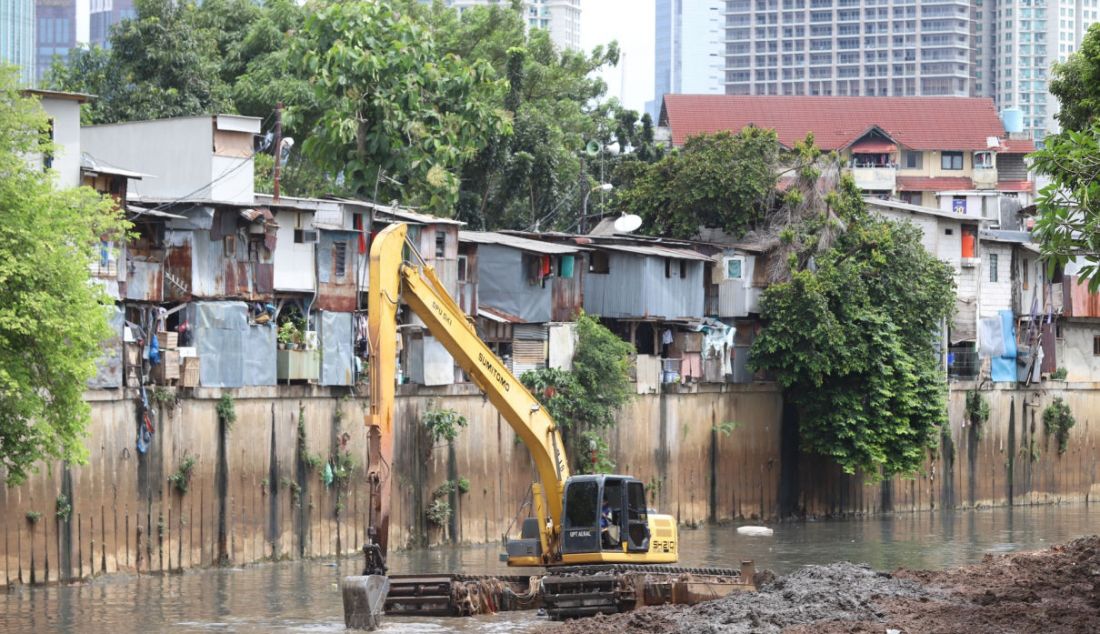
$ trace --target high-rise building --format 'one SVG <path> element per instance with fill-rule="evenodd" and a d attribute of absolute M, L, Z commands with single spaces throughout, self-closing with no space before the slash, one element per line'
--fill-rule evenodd
<path fill-rule="evenodd" d="M 35 43 L 36 59 L 36 79 L 40 81 L 51 66 L 55 56 L 63 60 L 67 59 L 70 51 L 76 44 L 76 0 L 36 0 L 35 7 L 36 39 Z"/>
<path fill-rule="evenodd" d="M 94 46 L 109 47 L 109 39 L 111 27 L 123 20 L 135 17 L 136 13 L 133 4 L 133 0 L 90 0 L 89 35 L 89 43 Z"/>
<path fill-rule="evenodd" d="M 21 79 L 25 85 L 31 85 L 34 79 L 35 58 L 34 43 L 35 26 L 34 19 L 35 9 L 34 0 L 2 0 L 0 4 L 0 63 L 13 64 L 20 67 Z"/>
<path fill-rule="evenodd" d="M 1023 128 L 1037 140 L 1060 129 L 1054 117 L 1058 110 L 1057 99 L 1048 91 L 1049 69 L 1053 63 L 1063 61 L 1077 49 L 1090 25 L 1099 20 L 1100 2 L 1096 0 L 1011 0 L 1003 1 L 975 0 L 976 37 L 979 55 L 975 78 L 983 95 L 993 96 L 998 109 L 1019 109 Z"/>
<path fill-rule="evenodd" d="M 581 13 L 580 0 L 525 0 L 524 17 L 529 28 L 539 28 L 549 31 L 550 37 L 559 48 L 576 50 L 580 48 L 580 19 Z M 511 3 L 507 0 L 446 0 L 446 5 L 457 9 L 460 13 L 465 9 L 475 6 L 493 5 L 506 6 Z"/>
<path fill-rule="evenodd" d="M 725 0 L 655 0 L 655 68 L 654 101 L 647 103 L 647 111 L 656 119 L 664 94 L 722 94 L 724 90 L 724 72 L 725 60 L 723 42 Z"/>
<path fill-rule="evenodd" d="M 785 0 L 727 0 L 726 5 L 726 93 L 744 95 L 935 96 L 970 96 L 973 72 L 971 14 L 970 0 Z"/>

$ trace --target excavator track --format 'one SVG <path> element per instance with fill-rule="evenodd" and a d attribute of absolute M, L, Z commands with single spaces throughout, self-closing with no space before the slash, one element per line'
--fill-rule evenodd
<path fill-rule="evenodd" d="M 390 590 L 385 602 L 385 613 L 391 616 L 467 616 L 505 611 L 545 608 L 551 621 L 630 611 L 643 605 L 690 604 L 720 598 L 734 592 L 754 590 L 752 562 L 744 562 L 740 570 L 722 568 L 619 564 L 554 567 L 541 576 L 503 576 L 448 574 L 434 575 L 394 575 L 390 577 Z"/>
<path fill-rule="evenodd" d="M 754 568 L 752 562 L 744 562 L 740 570 L 720 568 L 625 564 L 591 565 L 553 568 L 541 580 L 541 601 L 551 620 L 561 620 L 630 611 L 643 605 L 678 604 L 691 604 L 720 598 L 734 592 L 755 590 L 753 583 Z"/>

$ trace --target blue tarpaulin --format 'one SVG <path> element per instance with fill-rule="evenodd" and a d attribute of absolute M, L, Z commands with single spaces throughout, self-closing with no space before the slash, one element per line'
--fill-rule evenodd
<path fill-rule="evenodd" d="M 1015 382 L 1017 378 L 1016 364 L 1017 350 L 1014 328 L 1014 316 L 1012 310 L 1001 310 L 999 314 L 1003 336 L 1003 351 L 1001 355 L 991 357 L 991 377 L 994 382 Z"/>

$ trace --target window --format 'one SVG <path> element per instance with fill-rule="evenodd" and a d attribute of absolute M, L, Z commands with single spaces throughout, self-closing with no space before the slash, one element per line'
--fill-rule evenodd
<path fill-rule="evenodd" d="M 726 258 L 724 263 L 725 277 L 728 280 L 739 280 L 743 279 L 743 258 L 737 257 L 732 257 L 730 258 Z"/>
<path fill-rule="evenodd" d="M 593 274 L 609 274 L 609 257 L 606 252 L 596 251 L 591 254 L 589 261 L 589 272 Z"/>
<path fill-rule="evenodd" d="M 1100 336 L 1094 336 L 1093 341 L 1093 352 L 1094 356 L 1100 356 Z"/>
<path fill-rule="evenodd" d="M 687 275 L 687 269 L 688 269 L 686 260 L 679 260 L 679 277 L 682 279 L 686 279 Z"/>
<path fill-rule="evenodd" d="M 468 281 L 468 257 L 464 255 L 460 255 L 457 259 L 457 277 L 458 281 Z"/>
<path fill-rule="evenodd" d="M 435 236 L 435 258 L 444 258 L 446 253 L 446 234 L 442 231 L 436 229 Z"/>
<path fill-rule="evenodd" d="M 1023 290 L 1028 290 L 1030 286 L 1030 277 L 1029 273 L 1030 267 L 1030 263 L 1028 258 L 1023 258 L 1022 277 L 1022 286 Z"/>
<path fill-rule="evenodd" d="M 665 259 L 665 278 L 671 278 L 672 265 L 673 259 Z"/>
<path fill-rule="evenodd" d="M 941 152 L 941 169 L 946 170 L 963 170 L 963 156 L 962 152 Z"/>
<path fill-rule="evenodd" d="M 334 275 L 339 278 L 345 277 L 347 273 L 347 241 L 337 241 L 333 243 L 333 267 Z"/>
<path fill-rule="evenodd" d="M 989 280 L 992 284 L 998 282 L 998 254 L 991 254 L 989 256 Z"/>
<path fill-rule="evenodd" d="M 922 160 L 923 156 L 922 152 L 914 151 L 905 151 L 903 157 L 905 169 L 921 169 L 924 165 Z"/>

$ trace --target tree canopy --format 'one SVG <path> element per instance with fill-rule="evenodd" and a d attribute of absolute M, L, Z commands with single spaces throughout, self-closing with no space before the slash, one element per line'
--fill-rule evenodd
<path fill-rule="evenodd" d="M 294 196 L 343 192 L 372 197 L 376 180 L 380 199 L 421 205 L 466 221 L 476 228 L 566 228 L 577 220 L 583 198 L 594 182 L 608 179 L 624 155 L 601 151 L 594 159 L 583 152 L 588 143 L 631 145 L 631 159 L 649 160 L 658 153 L 652 138 L 652 124 L 605 98 L 606 85 L 591 71 L 619 61 L 615 43 L 586 52 L 557 50 L 545 30 L 526 28 L 523 2 L 469 8 L 460 13 L 438 1 L 430 5 L 416 0 L 359 3 L 231 0 L 137 0 L 135 19 L 121 22 L 111 35 L 111 48 L 80 51 L 52 69 L 52 87 L 100 95 L 85 111 L 88 124 L 227 111 L 261 117 L 270 132 L 275 102 L 285 103 L 284 132 L 299 142 L 282 172 L 283 192 Z M 257 191 L 270 191 L 272 158 L 258 154 Z M 606 198 L 596 195 L 589 203 L 597 209 Z M 351 120 L 369 113 L 360 126 Z"/>
<path fill-rule="evenodd" d="M 652 163 L 639 160 L 624 162 L 617 171 L 618 187 L 616 201 L 623 211 L 641 216 L 654 233 L 682 238 L 694 238 L 702 227 L 719 228 L 738 238 L 763 219 L 773 203 L 781 169 L 781 147 L 774 131 L 748 127 L 736 134 L 725 132 L 690 137 L 683 147 Z"/>
<path fill-rule="evenodd" d="M 125 228 L 114 203 L 88 188 L 56 190 L 51 174 L 31 165 L 27 159 L 50 151 L 47 116 L 35 99 L 25 97 L 16 89 L 17 73 L 13 67 L 0 66 L 0 327 L 0 464 L 10 485 L 22 482 L 37 461 L 50 458 L 81 460 L 87 453 L 81 441 L 91 413 L 82 396 L 86 384 L 96 373 L 95 361 L 101 354 L 100 344 L 111 336 L 107 321 L 107 307 L 114 305 L 100 286 L 89 284 L 88 267 L 99 259 L 102 238 L 120 234 Z"/>
<path fill-rule="evenodd" d="M 1040 191 L 1036 201 L 1039 212 L 1034 231 L 1040 242 L 1042 256 L 1051 268 L 1062 266 L 1072 260 L 1079 264 L 1078 276 L 1087 282 L 1092 293 L 1100 289 L 1100 197 L 1100 147 L 1097 140 L 1100 135 L 1100 25 L 1092 25 L 1079 49 L 1064 62 L 1055 66 L 1050 86 L 1051 93 L 1059 99 L 1060 109 L 1057 118 L 1064 131 L 1045 138 L 1043 148 L 1031 156 L 1035 170 L 1050 176 L 1050 183 Z"/>
<path fill-rule="evenodd" d="M 937 351 L 936 334 L 955 306 L 952 270 L 922 248 L 920 230 L 910 224 L 890 222 L 867 213 L 859 191 L 849 177 L 841 178 L 836 188 L 822 195 L 816 167 L 804 166 L 797 183 L 788 191 L 783 211 L 772 220 L 785 224 L 778 233 L 788 260 L 787 278 L 771 283 L 761 299 L 761 314 L 766 326 L 752 345 L 750 362 L 754 368 L 772 371 L 784 389 L 784 396 L 797 408 L 802 449 L 831 457 L 849 473 L 860 469 L 872 476 L 911 473 L 920 467 L 928 450 L 936 445 L 938 427 L 946 420 L 946 384 Z"/>

